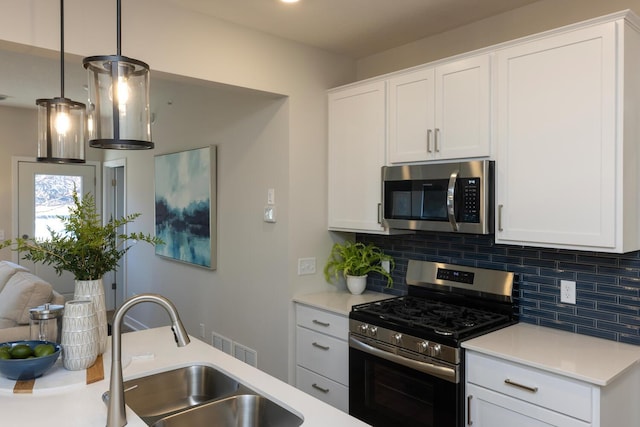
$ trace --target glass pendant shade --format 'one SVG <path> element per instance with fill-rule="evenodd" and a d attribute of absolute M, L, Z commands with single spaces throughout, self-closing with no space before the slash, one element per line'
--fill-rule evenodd
<path fill-rule="evenodd" d="M 60 0 L 60 97 L 49 99 L 37 99 L 36 103 L 38 111 L 38 146 L 37 160 L 41 162 L 62 163 L 85 163 L 86 115 L 86 108 L 85 104 L 66 98 L 64 94 L 64 0 Z"/>
<path fill-rule="evenodd" d="M 89 143 L 91 147 L 111 149 L 150 149 L 154 147 L 151 137 L 149 98 L 150 75 L 149 66 L 144 62 L 118 55 L 109 56 L 95 56 L 84 58 L 83 64 L 88 73 L 89 104 L 87 110 Z"/>
<path fill-rule="evenodd" d="M 85 147 L 86 127 L 85 104 L 61 97 L 50 99 L 40 99 L 36 100 L 38 111 L 38 149 L 37 160 L 42 162 L 63 163 L 85 163 Z"/>

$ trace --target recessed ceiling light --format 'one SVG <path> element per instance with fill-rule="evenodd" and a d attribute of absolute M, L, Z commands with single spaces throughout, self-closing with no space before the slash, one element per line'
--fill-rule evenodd
<path fill-rule="evenodd" d="M 300 0 L 280 0 L 281 2 L 286 3 L 296 3 Z"/>

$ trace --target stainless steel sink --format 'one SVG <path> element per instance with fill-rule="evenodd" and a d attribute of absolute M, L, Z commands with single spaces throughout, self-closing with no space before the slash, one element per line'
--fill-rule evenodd
<path fill-rule="evenodd" d="M 252 394 L 244 394 L 227 398 L 196 407 L 162 419 L 152 425 L 152 427 L 184 427 L 207 426 L 242 427 L 297 427 L 303 423 L 303 419 L 263 396 Z"/>
<path fill-rule="evenodd" d="M 125 402 L 146 424 L 155 427 L 208 427 L 212 426 L 223 427 L 296 427 L 302 425 L 303 419 L 269 399 L 256 393 L 243 384 L 214 368 L 203 365 L 194 365 L 163 372 L 124 382 Z"/>
<path fill-rule="evenodd" d="M 191 366 L 163 372 L 124 382 L 125 396 L 125 403 L 141 418 L 149 425 L 164 417 L 213 400 L 227 397 L 243 389 L 239 382 L 211 367 L 202 365 Z"/>

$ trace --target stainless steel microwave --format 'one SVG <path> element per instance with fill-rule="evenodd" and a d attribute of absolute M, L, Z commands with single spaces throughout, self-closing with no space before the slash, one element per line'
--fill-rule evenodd
<path fill-rule="evenodd" d="M 480 234 L 491 234 L 494 230 L 494 209 L 495 167 L 493 161 L 483 160 L 414 165 L 386 166 L 382 168 L 382 221 L 384 226 L 393 229 L 454 232 Z"/>

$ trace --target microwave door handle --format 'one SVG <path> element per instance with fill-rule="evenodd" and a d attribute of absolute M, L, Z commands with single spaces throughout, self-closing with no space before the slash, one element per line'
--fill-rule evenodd
<path fill-rule="evenodd" d="M 458 231 L 458 225 L 455 218 L 455 187 L 459 171 L 455 171 L 451 173 L 449 180 L 447 195 L 447 208 L 448 218 L 453 230 L 454 231 Z"/>

